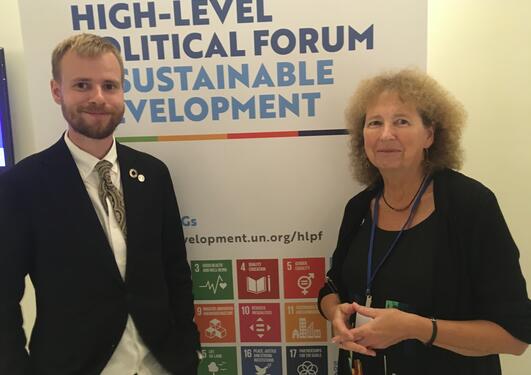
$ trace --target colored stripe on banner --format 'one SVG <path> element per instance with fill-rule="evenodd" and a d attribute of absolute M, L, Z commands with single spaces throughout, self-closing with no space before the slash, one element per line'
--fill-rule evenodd
<path fill-rule="evenodd" d="M 117 137 L 118 141 L 123 143 L 146 142 L 166 142 L 189 141 L 219 140 L 232 139 L 248 139 L 271 138 L 299 137 L 318 136 L 345 135 L 349 132 L 345 129 L 326 129 L 324 130 L 311 130 L 289 131 L 265 132 L 234 133 L 218 134 L 203 134 L 181 135 L 142 136 L 131 136 Z"/>

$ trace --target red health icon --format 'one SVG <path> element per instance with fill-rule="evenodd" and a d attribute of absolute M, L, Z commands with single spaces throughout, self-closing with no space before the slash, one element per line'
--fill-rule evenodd
<path fill-rule="evenodd" d="M 240 299 L 279 299 L 279 284 L 278 263 L 278 259 L 242 259 L 237 261 L 238 295 Z"/>
<path fill-rule="evenodd" d="M 284 287 L 285 298 L 316 298 L 320 289 L 324 283 L 325 273 L 325 258 L 287 258 L 283 260 L 283 265 Z"/>

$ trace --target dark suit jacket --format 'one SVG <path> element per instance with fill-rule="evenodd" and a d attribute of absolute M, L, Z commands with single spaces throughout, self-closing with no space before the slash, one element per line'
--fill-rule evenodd
<path fill-rule="evenodd" d="M 27 158 L 0 177 L 0 374 L 27 375 L 99 374 L 109 360 L 123 333 L 128 314 L 132 316 L 139 333 L 147 346 L 162 365 L 174 374 L 191 375 L 196 373 L 198 359 L 195 350 L 199 349 L 199 335 L 193 320 L 194 311 L 191 281 L 179 213 L 169 172 L 166 166 L 156 158 L 119 144 L 117 150 L 126 208 L 127 232 L 127 261 L 125 282 L 121 278 L 111 249 L 72 157 L 63 139 L 50 148 Z M 24 278 L 28 273 L 35 287 L 37 315 L 29 346 L 30 354 L 24 348 L 26 340 L 22 327 L 22 317 L 19 303 L 24 291 Z M 128 176 L 132 167 L 145 176 L 143 183 Z"/>

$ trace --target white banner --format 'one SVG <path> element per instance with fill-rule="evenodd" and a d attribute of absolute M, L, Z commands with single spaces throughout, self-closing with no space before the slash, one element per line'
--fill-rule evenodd
<path fill-rule="evenodd" d="M 160 158 L 170 167 L 180 205 L 194 281 L 197 319 L 207 359 L 202 362 L 199 374 L 270 374 L 333 374 L 337 352 L 329 345 L 330 327 L 316 313 L 315 300 L 334 247 L 345 202 L 360 189 L 351 177 L 343 111 L 359 80 L 384 70 L 405 67 L 426 68 L 427 1 L 423 0 L 322 1 L 304 0 L 75 1 L 57 0 L 47 2 L 19 0 L 37 146 L 42 149 L 58 139 L 66 125 L 49 92 L 50 53 L 59 41 L 77 32 L 89 32 L 111 38 L 122 51 L 126 69 L 126 115 L 116 134 L 122 142 Z"/>

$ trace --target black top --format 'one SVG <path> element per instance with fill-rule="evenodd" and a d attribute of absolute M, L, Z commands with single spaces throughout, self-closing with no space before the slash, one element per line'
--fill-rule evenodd
<path fill-rule="evenodd" d="M 531 344 L 531 302 L 528 297 L 525 281 L 519 263 L 519 251 L 511 235 L 494 194 L 482 184 L 456 171 L 445 169 L 433 174 L 435 210 L 434 216 L 437 242 L 433 249 L 431 310 L 429 315 L 439 319 L 452 320 L 488 320 L 496 323 L 520 340 Z M 381 182 L 364 190 L 351 199 L 346 206 L 338 237 L 338 242 L 332 258 L 332 267 L 326 275 L 335 282 L 341 302 L 349 302 L 350 286 L 341 279 L 342 265 L 369 209 L 370 202 L 382 187 Z M 479 357 L 467 357 L 434 346 L 428 353 L 430 368 L 425 375 L 446 374 L 444 366 L 452 366 L 452 375 L 493 375 L 502 374 L 498 355 Z M 347 353 L 340 349 L 338 375 L 351 374 L 347 361 Z M 319 299 L 333 291 L 326 285 L 320 291 Z"/>
<path fill-rule="evenodd" d="M 421 315 L 428 316 L 431 309 L 433 250 L 437 236 L 435 214 L 433 213 L 425 220 L 404 232 L 397 244 L 376 275 L 371 288 L 372 300 L 372 307 L 379 308 L 392 307 Z M 384 354 L 388 373 L 415 375 L 426 375 L 427 363 L 427 348 L 420 342 L 413 340 L 409 340 L 397 344 L 383 351 L 377 351 L 377 357 L 373 359 L 365 356 L 357 356 L 362 362 L 364 375 L 379 374 L 384 366 Z M 372 223 L 371 214 L 367 215 L 351 245 L 342 268 L 342 278 L 344 283 L 350 286 L 351 299 L 361 304 L 365 304 L 366 276 L 369 240 Z M 375 238 L 373 253 L 373 271 L 381 261 L 399 232 L 395 231 L 388 231 L 377 228 Z"/>

